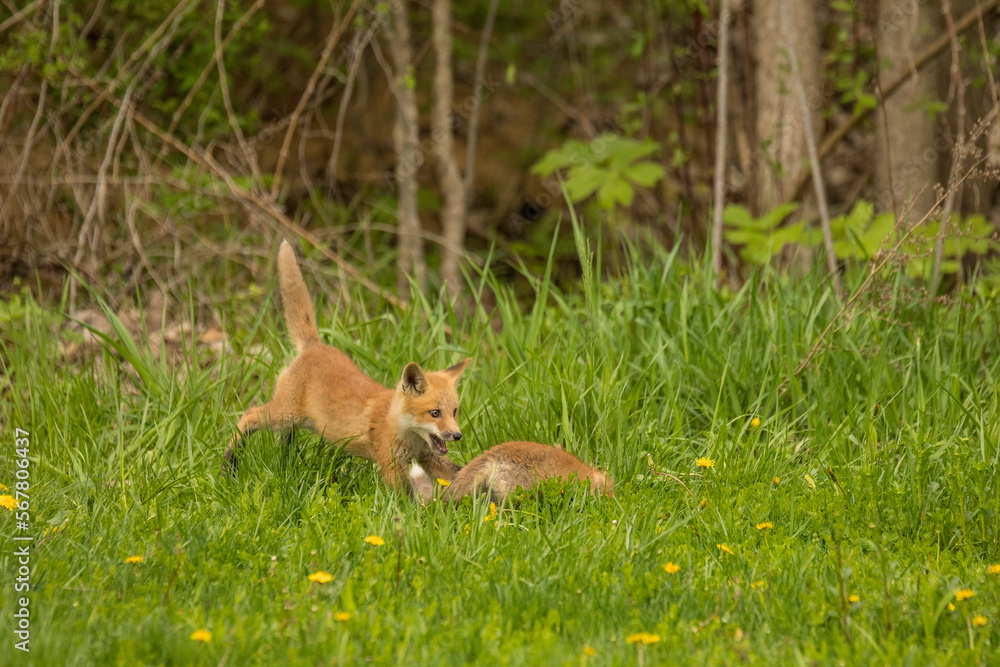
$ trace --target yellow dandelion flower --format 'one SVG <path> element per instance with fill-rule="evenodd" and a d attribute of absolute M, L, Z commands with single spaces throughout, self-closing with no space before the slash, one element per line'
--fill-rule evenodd
<path fill-rule="evenodd" d="M 344 611 L 339 611 L 334 614 L 334 620 L 342 622 L 349 620 L 351 617 L 351 613 Z"/>
<path fill-rule="evenodd" d="M 135 564 L 140 564 L 144 562 L 144 558 L 141 554 L 136 556 L 131 556 L 124 559 L 124 563 Z"/>
<path fill-rule="evenodd" d="M 212 638 L 212 634 L 209 630 L 201 629 L 197 630 L 190 635 L 190 639 L 196 641 L 206 642 L 210 642 Z"/>
<path fill-rule="evenodd" d="M 971 590 L 967 589 L 960 589 L 956 590 L 954 594 L 955 600 L 960 602 L 975 596 L 975 592 Z"/>
<path fill-rule="evenodd" d="M 681 569 L 680 566 L 672 562 L 669 562 L 663 565 L 663 569 L 669 574 L 673 574 L 677 572 Z"/>
<path fill-rule="evenodd" d="M 650 644 L 659 642 L 661 639 L 660 635 L 644 632 L 640 632 L 626 637 L 626 642 L 630 644 L 642 643 L 643 644 Z"/>
<path fill-rule="evenodd" d="M 596 655 L 596 650 L 589 646 L 585 645 L 582 650 L 583 654 L 587 656 L 591 656 L 591 657 Z"/>
<path fill-rule="evenodd" d="M 780 482 L 780 477 L 776 476 L 773 479 L 773 483 L 774 485 L 778 485 Z"/>
<path fill-rule="evenodd" d="M 491 502 L 489 507 L 489 511 L 488 515 L 484 517 L 483 521 L 487 522 L 496 520 L 497 516 L 497 512 L 495 503 Z"/>
<path fill-rule="evenodd" d="M 436 478 L 437 483 L 442 487 L 446 487 L 450 486 L 451 482 L 448 480 L 441 478 Z"/>
<path fill-rule="evenodd" d="M 333 576 L 328 573 L 324 571 L 318 571 L 307 576 L 310 582 L 315 582 L 323 584 L 327 583 L 333 580 Z"/>
<path fill-rule="evenodd" d="M 855 603 L 860 601 L 860 599 L 859 595 L 855 594 L 850 594 L 848 597 L 848 601 L 851 603 Z"/>
<path fill-rule="evenodd" d="M 759 417 L 755 417 L 750 421 L 751 428 L 756 429 L 754 430 L 759 429 L 761 425 L 761 421 Z"/>
<path fill-rule="evenodd" d="M 370 535 L 365 538 L 365 542 L 374 546 L 381 546 L 385 544 L 385 541 L 380 536 L 374 535 Z"/>
<path fill-rule="evenodd" d="M 987 570 L 988 574 L 1000 575 L 1000 564 L 994 564 L 988 567 Z"/>
<path fill-rule="evenodd" d="M 713 459 L 706 457 L 701 457 L 696 460 L 696 466 L 698 467 L 709 468 L 714 467 L 715 463 Z"/>
<path fill-rule="evenodd" d="M 703 509 L 707 506 L 708 502 L 707 498 L 702 498 L 702 499 L 699 503 L 699 509 Z"/>
<path fill-rule="evenodd" d="M 955 611 L 956 608 L 955 608 L 954 604 L 949 602 L 947 605 L 947 609 L 950 611 Z"/>
<path fill-rule="evenodd" d="M 2 484 L 0 484 L 0 491 L 7 491 L 8 489 L 9 488 Z"/>
<path fill-rule="evenodd" d="M 725 543 L 721 543 L 716 545 L 720 550 L 731 555 L 735 555 L 734 551 Z"/>
<path fill-rule="evenodd" d="M 752 582 L 750 585 L 751 589 L 756 589 L 764 587 L 767 583 L 763 580 L 757 580 L 759 581 Z"/>
<path fill-rule="evenodd" d="M 986 616 L 980 614 L 973 617 L 972 620 L 972 624 L 977 627 L 983 627 L 987 625 L 988 620 Z"/>
<path fill-rule="evenodd" d="M 15 498 L 11 495 L 0 495 L 0 506 L 1 506 L 13 512 L 18 505 L 18 503 Z"/>
<path fill-rule="evenodd" d="M 773 528 L 773 523 L 769 521 L 756 524 L 756 530 L 765 530 Z"/>

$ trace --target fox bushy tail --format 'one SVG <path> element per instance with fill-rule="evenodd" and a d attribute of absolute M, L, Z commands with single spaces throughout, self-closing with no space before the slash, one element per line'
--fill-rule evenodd
<path fill-rule="evenodd" d="M 283 241 L 278 252 L 278 264 L 279 282 L 287 329 L 298 353 L 312 344 L 320 342 L 314 307 L 296 260 L 294 250 L 287 241 Z"/>

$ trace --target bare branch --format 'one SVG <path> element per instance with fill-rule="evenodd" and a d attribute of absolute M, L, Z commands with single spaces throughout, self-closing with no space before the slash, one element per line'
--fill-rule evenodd
<path fill-rule="evenodd" d="M 45 2 L 47 0 L 35 0 L 23 8 L 1 23 L 0 24 L 0 34 L 19 22 L 26 16 L 32 12 Z"/>
<path fill-rule="evenodd" d="M 197 0 L 181 0 L 170 13 L 142 44 L 139 48 L 135 50 L 104 89 L 100 90 L 98 94 L 81 114 L 74 126 L 58 146 L 52 159 L 52 171 L 54 172 L 67 146 L 73 141 L 93 112 L 107 99 L 114 93 L 130 72 L 132 66 L 148 51 L 156 46 L 156 54 L 166 46 L 165 42 L 160 42 L 161 37 L 165 31 L 173 25 L 176 31 L 176 21 L 183 17 L 186 13 L 195 7 Z"/>
<path fill-rule="evenodd" d="M 936 56 L 950 44 L 949 34 L 944 34 L 926 47 L 923 51 L 914 58 L 910 68 L 901 73 L 897 78 L 884 87 L 877 101 L 877 106 L 881 107 L 885 100 L 892 96 L 897 90 L 931 61 Z M 869 117 L 874 109 L 867 107 L 829 133 L 819 147 L 819 160 L 824 159 L 830 152 L 846 135 Z M 960 34 L 979 20 L 983 14 L 994 9 L 1000 4 L 1000 0 L 988 0 L 955 23 L 956 34 Z M 810 169 L 803 169 L 790 200 L 799 200 L 810 178 Z"/>
<path fill-rule="evenodd" d="M 321 56 L 293 113 L 282 144 L 274 174 L 270 195 L 272 199 L 277 199 L 280 187 L 283 168 L 288 156 L 288 152 L 300 117 L 306 105 L 314 93 L 317 84 L 342 34 L 353 18 L 362 0 L 354 0 L 346 15 L 331 31 Z"/>
<path fill-rule="evenodd" d="M 476 166 L 476 159 L 479 119 L 484 73 L 490 39 L 498 7 L 499 0 L 491 0 L 480 41 L 475 70 L 473 101 L 468 120 L 467 143 L 464 183 L 463 187 L 465 194 L 467 207 L 471 204 Z"/>
<path fill-rule="evenodd" d="M 263 181 L 257 162 L 256 156 L 251 150 L 240 127 L 230 98 L 228 82 L 224 61 L 222 33 L 222 21 L 227 0 L 218 0 L 214 31 L 215 47 L 214 59 L 218 70 L 220 89 L 229 124 L 236 138 L 252 176 L 252 181 L 255 188 L 260 187 Z"/>
<path fill-rule="evenodd" d="M 199 165 L 221 180 L 236 199 L 245 205 L 249 205 L 297 236 L 306 240 L 317 248 L 320 253 L 362 286 L 392 305 L 402 307 L 400 301 L 360 274 L 358 270 L 330 251 L 319 238 L 293 221 L 270 200 L 249 191 L 237 184 L 229 173 L 218 164 L 209 152 L 187 145 L 175 136 L 166 132 L 138 110 L 132 110 L 134 120 L 162 141 L 167 143 L 194 163 Z M 71 67 L 69 72 L 96 91 L 100 91 L 101 87 L 81 75 Z M 108 98 L 120 108 L 126 104 L 112 95 Z"/>
<path fill-rule="evenodd" d="M 264 4 L 264 0 L 257 0 L 237 21 L 230 30 L 222 42 L 221 50 L 217 48 L 214 53 L 212 59 L 205 65 L 196 81 L 173 115 L 167 130 L 167 134 L 173 134 L 184 113 L 193 101 L 196 95 L 200 91 L 211 71 L 216 68 L 215 61 L 229 45 L 238 33 Z M 165 150 L 165 145 L 157 157 L 157 162 L 161 161 Z"/>

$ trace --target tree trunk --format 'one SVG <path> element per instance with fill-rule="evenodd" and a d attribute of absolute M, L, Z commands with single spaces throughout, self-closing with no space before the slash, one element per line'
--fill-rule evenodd
<path fill-rule="evenodd" d="M 927 103 L 941 102 L 941 92 L 944 81 L 946 60 L 938 56 L 923 70 L 900 87 L 895 94 L 885 101 L 883 113 L 876 112 L 875 204 L 881 210 L 895 210 L 900 215 L 911 209 L 910 220 L 920 219 L 936 201 L 934 186 L 941 181 L 941 165 L 947 161 L 948 145 L 935 147 L 935 121 L 928 112 Z M 940 3 L 936 2 L 917 1 L 879 0 L 879 14 L 875 34 L 880 62 L 884 64 L 880 73 L 882 82 L 891 80 L 911 66 L 913 56 L 942 34 L 943 26 Z"/>
<path fill-rule="evenodd" d="M 728 108 L 727 101 L 729 46 L 729 25 L 732 17 L 729 7 L 729 0 L 721 0 L 719 23 L 720 29 L 718 47 L 717 110 L 716 129 L 716 150 L 714 172 L 713 215 L 712 232 L 712 258 L 713 270 L 720 287 L 723 282 L 722 244 L 723 234 L 723 210 L 725 203 L 725 192 L 728 124 L 727 119 Z"/>
<path fill-rule="evenodd" d="M 442 250 L 441 275 L 448 292 L 449 299 L 454 299 L 461 293 L 461 274 L 459 264 L 463 254 L 465 230 L 466 204 L 467 200 L 462 178 L 455 158 L 452 120 L 453 88 L 451 20 L 452 11 L 451 0 L 434 0 L 432 10 L 434 47 L 436 59 L 432 113 L 432 141 L 444 203 L 441 214 L 444 242 Z"/>
<path fill-rule="evenodd" d="M 415 83 L 412 61 L 411 34 L 405 2 L 400 2 L 393 16 L 393 33 L 391 41 L 391 48 L 396 70 L 394 89 L 397 102 L 397 111 L 393 134 L 396 157 L 395 177 L 397 186 L 399 239 L 398 243 L 399 261 L 397 277 L 397 292 L 401 299 L 408 300 L 410 295 L 410 276 L 415 278 L 419 289 L 423 289 L 425 278 L 425 263 L 417 205 L 417 172 L 423 160 L 419 145 L 419 119 L 415 93 Z"/>
<path fill-rule="evenodd" d="M 756 194 L 755 207 L 760 214 L 789 200 L 806 163 L 806 130 L 792 78 L 792 70 L 781 27 L 780 4 L 774 0 L 753 0 L 753 18 L 757 120 L 756 129 L 758 148 L 752 173 Z M 802 82 L 805 89 L 810 119 L 815 136 L 821 136 L 822 123 L 821 112 L 824 106 L 821 60 L 815 0 L 795 0 L 787 3 L 787 18 L 790 29 L 788 39 L 793 40 Z"/>

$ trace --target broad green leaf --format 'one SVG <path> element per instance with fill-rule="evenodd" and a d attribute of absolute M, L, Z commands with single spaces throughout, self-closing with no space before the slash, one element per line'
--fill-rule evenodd
<path fill-rule="evenodd" d="M 604 183 L 608 176 L 605 170 L 599 169 L 591 165 L 582 165 L 571 168 L 566 183 L 566 190 L 573 202 L 579 202 L 591 195 Z"/>
<path fill-rule="evenodd" d="M 628 179 L 640 186 L 645 187 L 651 187 L 657 182 L 664 177 L 665 173 L 661 165 L 650 162 L 640 162 L 626 168 L 623 173 Z"/>
<path fill-rule="evenodd" d="M 765 229 L 771 229 L 777 226 L 784 219 L 798 208 L 798 203 L 788 203 L 775 207 L 766 213 L 757 221 L 756 226 Z"/>
<path fill-rule="evenodd" d="M 723 220 L 725 224 L 740 228 L 750 228 L 753 223 L 753 219 L 748 209 L 738 204 L 728 204 L 723 211 Z"/>
<path fill-rule="evenodd" d="M 621 178 L 613 178 L 600 187 L 597 197 L 598 205 L 605 210 L 611 210 L 617 203 L 626 206 L 631 204 L 634 194 L 634 189 L 628 182 Z"/>

